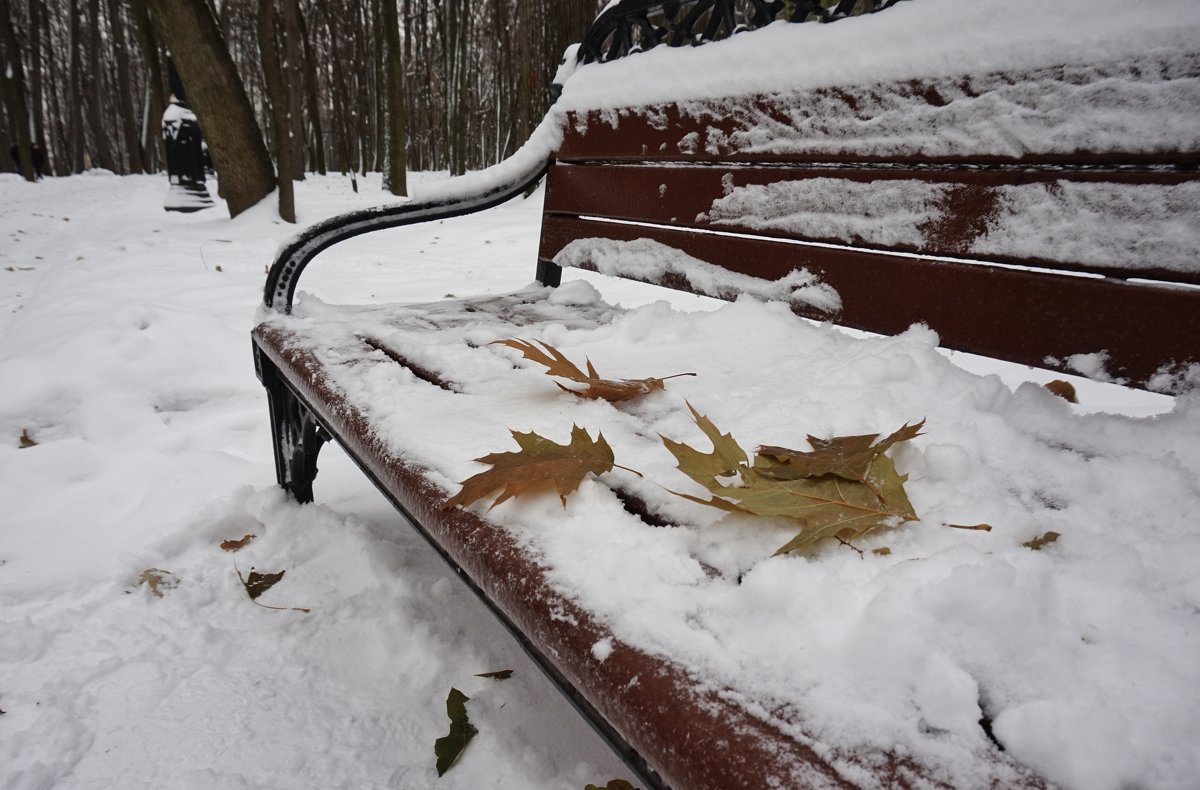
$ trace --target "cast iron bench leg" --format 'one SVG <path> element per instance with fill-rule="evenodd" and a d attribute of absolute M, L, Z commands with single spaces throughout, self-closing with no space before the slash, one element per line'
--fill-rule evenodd
<path fill-rule="evenodd" d="M 304 402 L 284 384 L 275 366 L 255 347 L 256 372 L 267 391 L 268 398 L 277 481 L 296 501 L 303 504 L 314 501 L 313 482 L 318 472 L 317 457 L 322 447 L 331 437 Z"/>

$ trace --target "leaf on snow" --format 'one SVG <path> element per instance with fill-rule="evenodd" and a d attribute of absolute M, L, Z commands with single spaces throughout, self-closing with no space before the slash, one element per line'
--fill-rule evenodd
<path fill-rule="evenodd" d="M 242 539 L 229 539 L 220 543 L 220 548 L 225 551 L 230 552 L 236 552 L 243 548 L 256 538 L 256 535 L 247 533 Z"/>
<path fill-rule="evenodd" d="M 239 569 L 237 573 L 250 599 L 255 600 L 281 580 L 286 571 L 282 570 L 276 573 L 259 573 L 252 567 L 248 577 L 243 577 Z"/>
<path fill-rule="evenodd" d="M 1040 550 L 1045 546 L 1057 541 L 1061 534 L 1053 531 L 1049 531 L 1029 541 L 1023 543 L 1022 545 L 1035 551 Z"/>
<path fill-rule="evenodd" d="M 281 611 L 295 611 L 307 614 L 312 610 L 304 607 L 287 607 L 273 606 L 261 603 L 257 599 L 282 579 L 286 571 L 282 570 L 276 573 L 261 574 L 252 567 L 248 577 L 243 577 L 235 562 L 235 570 L 248 596 L 255 605 L 263 608 Z"/>
<path fill-rule="evenodd" d="M 702 486 L 709 488 L 719 484 L 716 478 L 730 476 L 748 464 L 748 456 L 730 434 L 721 434 L 713 422 L 705 416 L 698 413 L 689 402 L 688 407 L 697 425 L 713 445 L 713 452 L 703 453 L 685 444 L 677 442 L 660 435 L 661 440 L 667 448 L 676 458 L 680 470 Z"/>
<path fill-rule="evenodd" d="M 510 432 L 521 449 L 515 452 L 496 452 L 477 459 L 480 463 L 491 464 L 493 468 L 461 481 L 462 489 L 444 504 L 445 508 L 470 504 L 501 488 L 500 494 L 488 509 L 493 508 L 512 497 L 520 495 L 543 483 L 552 482 L 564 506 L 568 494 L 576 490 L 588 473 L 599 475 L 611 471 L 614 465 L 613 452 L 601 433 L 593 441 L 586 430 L 574 424 L 569 444 L 559 445 L 535 433 Z"/>
<path fill-rule="evenodd" d="M 877 445 L 872 444 L 877 435 L 816 440 L 814 453 L 798 454 L 803 475 L 769 476 L 764 470 L 776 470 L 790 462 L 777 460 L 785 453 L 796 453 L 778 448 L 764 448 L 772 457 L 756 456 L 753 464 L 730 434 L 722 434 L 712 422 L 689 405 L 696 423 L 714 445 L 710 454 L 663 437 L 664 445 L 676 458 L 680 470 L 715 495 L 708 500 L 681 493 L 682 498 L 728 511 L 768 517 L 787 517 L 802 522 L 803 530 L 775 552 L 780 554 L 812 547 L 822 539 L 835 538 L 846 542 L 873 529 L 918 519 L 903 487 L 906 477 L 898 474 L 893 461 L 880 450 L 915 435 L 923 423 L 903 428 Z M 828 465 L 822 469 L 811 456 L 822 456 Z M 865 459 L 861 470 L 851 455 Z M 734 478 L 726 482 L 718 478 Z"/>
<path fill-rule="evenodd" d="M 1056 395 L 1073 404 L 1078 404 L 1078 399 L 1075 388 L 1070 382 L 1063 380 L 1054 380 L 1043 384 L 1044 388 Z"/>
<path fill-rule="evenodd" d="M 435 740 L 436 771 L 439 777 L 445 774 L 460 756 L 470 741 L 479 731 L 469 722 L 465 705 L 469 698 L 456 688 L 451 688 L 446 701 L 447 714 L 451 722 L 449 734 Z"/>
<path fill-rule="evenodd" d="M 506 680 L 511 678 L 514 672 L 512 669 L 503 670 L 481 673 L 477 674 L 476 677 L 500 680 Z"/>
<path fill-rule="evenodd" d="M 971 525 L 953 524 L 946 524 L 945 526 L 952 528 L 964 530 L 990 532 L 993 528 L 991 525 L 984 523 Z"/>
<path fill-rule="evenodd" d="M 27 449 L 38 445 L 38 443 L 31 435 L 28 430 L 23 428 L 19 437 L 19 449 Z"/>
<path fill-rule="evenodd" d="M 155 597 L 161 598 L 166 590 L 174 589 L 179 583 L 179 578 L 171 572 L 155 568 L 148 568 L 141 573 L 138 580 L 138 585 L 145 584 Z"/>
<path fill-rule="evenodd" d="M 915 438 L 926 422 L 922 420 L 912 425 L 907 424 L 876 444 L 879 434 L 863 435 L 822 439 L 810 435 L 806 438 L 814 450 L 807 452 L 772 446 L 759 446 L 756 467 L 766 476 L 782 480 L 831 474 L 850 480 L 863 481 L 870 463 L 897 443 Z"/>
<path fill-rule="evenodd" d="M 584 390 L 573 389 L 556 382 L 559 388 L 576 396 L 589 399 L 601 399 L 611 402 L 619 402 L 660 390 L 665 388 L 665 380 L 679 376 L 694 376 L 693 372 L 659 378 L 631 379 L 602 379 L 590 361 L 586 360 L 587 372 L 583 371 L 556 348 L 542 341 L 527 341 L 519 339 L 495 340 L 491 345 L 503 345 L 521 352 L 525 358 L 543 365 L 547 368 L 546 374 L 587 385 Z"/>

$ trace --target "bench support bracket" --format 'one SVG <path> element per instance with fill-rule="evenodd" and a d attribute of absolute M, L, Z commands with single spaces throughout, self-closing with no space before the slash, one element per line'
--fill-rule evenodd
<path fill-rule="evenodd" d="M 277 482 L 300 504 L 314 501 L 313 483 L 318 472 L 317 457 L 322 447 L 331 437 L 327 430 L 319 423 L 311 409 L 286 385 L 274 365 L 255 346 L 256 367 L 261 382 L 267 390 Z"/>

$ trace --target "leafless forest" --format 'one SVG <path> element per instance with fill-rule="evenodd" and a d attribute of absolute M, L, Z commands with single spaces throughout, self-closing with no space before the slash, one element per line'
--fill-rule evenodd
<path fill-rule="evenodd" d="M 118 173 L 156 172 L 165 166 L 159 124 L 169 93 L 166 49 L 160 18 L 172 5 L 206 4 L 220 31 L 277 170 L 298 179 L 306 172 L 365 172 L 385 169 L 389 113 L 402 106 L 407 167 L 459 171 L 493 164 L 517 148 L 549 104 L 549 84 L 565 47 L 580 38 L 597 11 L 597 0 L 0 0 L 3 100 L 0 106 L 0 149 L 6 154 L 14 144 L 38 143 L 45 150 L 47 174 L 64 175 L 98 167 Z M 394 53 L 402 90 L 389 92 L 389 55 Z M 302 141 L 290 155 L 280 159 L 279 140 Z"/>

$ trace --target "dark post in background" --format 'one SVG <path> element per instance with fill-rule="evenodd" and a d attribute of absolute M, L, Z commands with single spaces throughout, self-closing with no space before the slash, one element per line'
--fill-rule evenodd
<path fill-rule="evenodd" d="M 185 91 L 172 61 L 168 58 L 168 66 L 171 96 L 162 118 L 162 125 L 170 184 L 163 208 L 168 211 L 193 212 L 212 206 L 213 201 L 205 185 L 207 153 L 196 116 L 187 105 Z"/>

